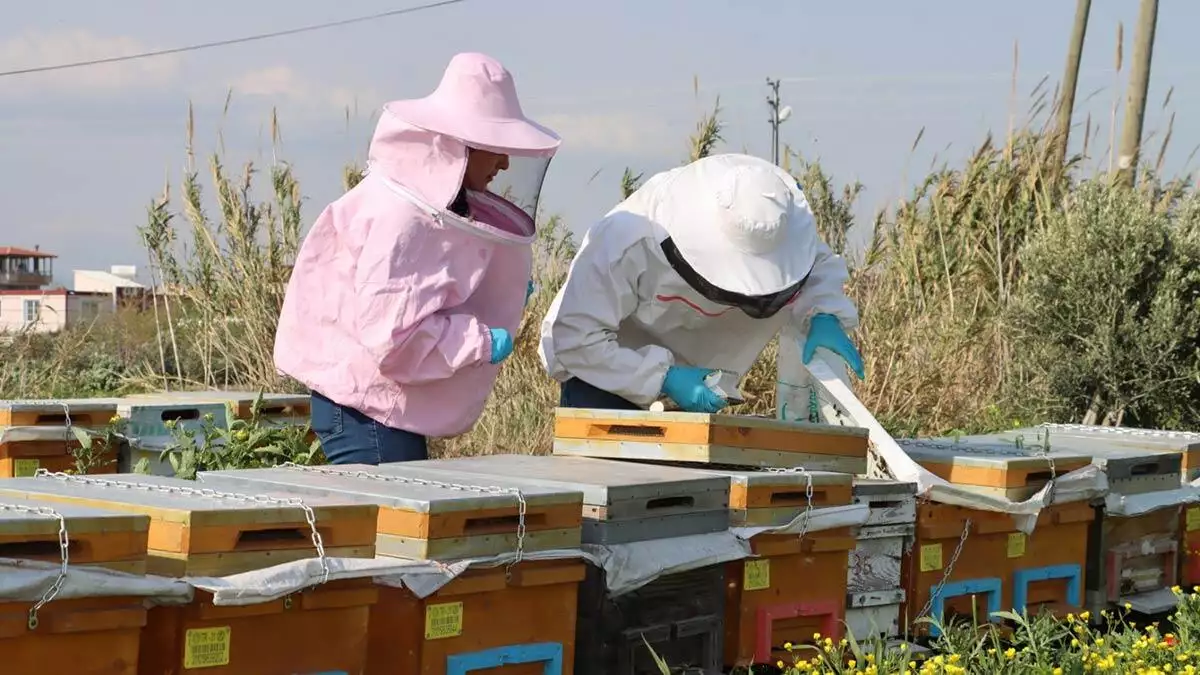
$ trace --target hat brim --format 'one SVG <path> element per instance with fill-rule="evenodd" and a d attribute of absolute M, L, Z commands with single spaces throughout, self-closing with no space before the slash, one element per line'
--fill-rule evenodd
<path fill-rule="evenodd" d="M 461 140 L 469 146 L 514 155 L 543 156 L 553 154 L 561 144 L 561 139 L 551 130 L 527 118 L 516 118 L 496 119 L 474 116 L 463 110 L 451 110 L 428 98 L 388 102 L 384 107 L 385 111 L 411 125 L 431 132 L 448 135 Z"/>

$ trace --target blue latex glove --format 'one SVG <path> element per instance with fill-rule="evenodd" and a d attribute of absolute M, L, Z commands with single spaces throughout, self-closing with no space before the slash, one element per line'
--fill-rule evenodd
<path fill-rule="evenodd" d="M 535 290 L 535 285 L 533 281 L 529 279 L 527 287 L 527 292 L 525 298 L 525 306 L 527 306 L 528 302 Z"/>
<path fill-rule="evenodd" d="M 512 338 L 509 332 L 502 328 L 490 328 L 491 342 L 491 353 L 490 364 L 497 364 L 503 361 L 511 355 L 514 347 Z"/>
<path fill-rule="evenodd" d="M 804 364 L 809 364 L 817 348 L 823 348 L 840 356 L 856 374 L 861 379 L 865 379 L 864 367 L 861 355 L 848 336 L 835 316 L 827 314 L 818 314 L 811 319 L 809 332 L 806 340 L 803 345 L 802 358 Z"/>
<path fill-rule="evenodd" d="M 672 399 L 682 410 L 689 412 L 716 413 L 727 405 L 727 401 L 715 393 L 705 385 L 704 380 L 713 370 L 694 367 L 679 367 L 673 366 L 668 369 L 661 391 Z"/>

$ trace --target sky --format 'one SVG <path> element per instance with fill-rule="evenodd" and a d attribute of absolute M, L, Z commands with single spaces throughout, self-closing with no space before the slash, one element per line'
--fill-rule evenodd
<path fill-rule="evenodd" d="M 617 203 L 624 167 L 649 175 L 680 164 L 697 121 L 720 98 L 726 151 L 770 156 L 766 77 L 781 79 L 781 98 L 794 112 L 781 128 L 782 142 L 825 166 L 838 182 L 862 181 L 858 238 L 865 238 L 873 212 L 894 202 L 936 162 L 959 162 L 992 131 L 1002 138 L 1012 118 L 1024 123 L 1035 87 L 1048 75 L 1051 89 L 1061 78 L 1076 4 L 1069 0 L 925 0 L 912 2 L 763 0 L 466 0 L 460 4 L 316 32 L 130 62 L 0 79 L 0 245 L 34 247 L 57 254 L 56 282 L 70 285 L 71 270 L 147 264 L 135 230 L 166 183 L 177 186 L 185 165 L 185 128 L 189 103 L 194 106 L 198 155 L 223 150 L 227 167 L 289 161 L 301 181 L 308 221 L 340 193 L 342 166 L 364 157 L 378 108 L 388 100 L 419 97 L 431 92 L 454 53 L 479 50 L 497 58 L 513 73 L 526 114 L 558 131 L 564 140 L 542 191 L 542 215 L 559 214 L 579 233 Z M 178 47 L 383 12 L 419 4 L 421 0 L 358 0 L 350 4 L 307 0 L 208 0 L 194 4 L 146 0 L 59 0 L 53 3 L 7 2 L 0 28 L 0 71 Z M 1200 96 L 1194 32 L 1200 21 L 1200 4 L 1192 0 L 1161 0 L 1145 132 L 1155 154 L 1172 112 L 1176 116 L 1164 170 L 1175 175 L 1193 171 L 1192 151 L 1200 144 Z M 1122 103 L 1138 8 L 1138 0 L 1094 0 L 1078 90 L 1073 148 L 1080 150 L 1087 115 L 1100 128 L 1090 148 L 1094 164 L 1106 166 L 1113 104 Z M 1125 23 L 1124 72 L 1114 69 L 1118 25 Z M 273 149 L 268 126 L 272 109 L 277 109 L 283 140 Z M 1015 46 L 1017 54 L 1017 98 L 1011 96 Z"/>

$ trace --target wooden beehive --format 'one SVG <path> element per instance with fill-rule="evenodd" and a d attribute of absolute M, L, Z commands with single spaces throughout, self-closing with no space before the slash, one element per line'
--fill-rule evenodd
<path fill-rule="evenodd" d="M 261 675 L 267 673 L 364 673 L 371 615 L 381 591 L 369 578 L 329 582 L 277 600 L 250 605 L 215 606 L 209 593 L 198 591 L 192 602 L 184 606 L 161 606 L 151 609 L 141 640 L 139 674 L 158 675 L 198 672 L 219 675 Z"/>
<path fill-rule="evenodd" d="M 636 590 L 614 597 L 607 592 L 604 571 L 589 565 L 586 577 L 580 589 L 577 621 L 575 673 L 579 675 L 655 675 L 660 672 L 646 643 L 673 668 L 681 672 L 720 673 L 724 658 L 725 566 L 717 565 L 661 577 Z"/>
<path fill-rule="evenodd" d="M 865 472 L 868 447 L 867 431 L 860 428 L 784 421 L 771 418 L 691 413 L 572 409 L 556 409 L 554 454 L 579 457 L 759 467 L 796 467 L 853 474 Z"/>
<path fill-rule="evenodd" d="M 116 413 L 119 400 L 110 398 L 90 399 L 30 400 L 0 400 L 0 426 L 16 427 L 31 426 L 76 426 L 97 428 L 106 426 Z"/>
<path fill-rule="evenodd" d="M 499 485 L 475 485 L 480 489 L 465 489 L 469 481 L 453 481 L 454 487 L 442 475 L 405 471 L 405 462 L 393 466 L 343 465 L 335 467 L 287 468 L 202 472 L 199 477 L 203 485 L 232 490 L 286 490 L 293 493 L 372 503 L 379 506 L 376 549 L 377 554 L 414 559 L 449 560 L 489 556 L 516 551 L 520 519 L 517 493 Z M 526 502 L 524 551 L 577 548 L 580 542 L 582 515 L 582 493 L 527 484 L 519 492 Z"/>
<path fill-rule="evenodd" d="M 55 503 L 47 500 L 10 495 L 0 495 L 0 558 L 26 559 L 59 562 L 61 555 L 59 536 L 60 523 L 57 518 L 34 514 L 21 509 L 50 509 L 63 517 L 69 538 L 68 552 L 70 565 L 101 567 L 134 574 L 144 574 L 146 569 L 148 533 L 150 520 L 148 516 L 67 503 Z"/>
<path fill-rule="evenodd" d="M 136 675 L 139 671 L 138 654 L 141 628 L 146 624 L 147 612 L 140 597 L 97 597 L 73 599 L 53 599 L 38 610 L 35 625 L 29 620 L 33 602 L 0 601 L 0 672 L 16 675 L 47 673 L 84 673 L 100 675 Z M 69 562 L 73 565 L 92 566 L 137 573 L 145 568 L 149 519 L 143 516 L 0 494 L 0 557 L 60 563 L 62 557 L 59 515 L 67 531 Z M 28 509 L 50 509 L 50 512 L 32 513 Z"/>
<path fill-rule="evenodd" d="M 727 564 L 725 617 L 724 664 L 729 667 L 773 662 L 788 656 L 778 648 L 788 641 L 798 645 L 812 642 L 814 633 L 839 639 L 845 606 L 848 553 L 855 545 L 853 527 L 789 534 L 760 533 L 749 541 L 756 558 Z M 708 472 L 729 477 L 731 484 L 730 504 L 736 524 L 753 526 L 783 525 L 827 507 L 850 505 L 852 498 L 852 475 L 838 473 L 723 470 Z"/>
<path fill-rule="evenodd" d="M 1182 479 L 1186 484 L 1200 477 L 1200 433 L 1118 427 L 1111 427 L 1071 424 L 1043 424 L 1035 429 L 1023 430 L 1031 432 L 1035 439 L 1040 432 L 1043 438 L 1049 433 L 1051 445 L 1057 445 L 1061 439 L 1092 439 L 1104 441 L 1106 446 L 1123 447 L 1147 452 L 1174 451 L 1182 453 Z"/>
<path fill-rule="evenodd" d="M 982 493 L 1003 497 L 1013 501 L 1022 501 L 1034 495 L 1053 478 L 1089 465 L 1092 458 L 1086 454 L 1055 451 L 1048 453 L 1035 449 L 1022 448 L 1012 443 L 968 443 L 949 440 L 906 440 L 896 440 L 900 446 L 913 460 L 935 475 L 949 482 Z"/>
<path fill-rule="evenodd" d="M 584 577 L 587 564 L 578 560 L 524 561 L 510 568 L 473 568 L 422 600 L 403 588 L 382 587 L 380 601 L 372 610 L 366 675 L 388 675 L 399 673 L 418 675 L 477 672 L 517 675 L 569 674 L 575 672 L 576 617 L 578 612 L 579 583 Z"/>
<path fill-rule="evenodd" d="M 1182 451 L 1161 446 L 1154 448 L 1140 448 L 1108 442 L 1106 438 L 1098 436 L 1087 438 L 1055 435 L 1047 441 L 1044 430 L 1039 438 L 1037 429 L 1019 429 L 998 434 L 962 437 L 959 442 L 964 445 L 987 447 L 997 445 L 1014 445 L 1019 443 L 1024 450 L 1035 453 L 1050 453 L 1054 458 L 1064 453 L 1090 455 L 1093 464 L 1106 473 L 1110 492 L 1127 495 L 1142 494 L 1176 489 L 1180 486 L 1183 457 Z"/>
<path fill-rule="evenodd" d="M 212 416 L 213 423 L 219 426 L 225 426 L 228 422 L 228 410 L 225 402 L 215 401 L 196 401 L 176 399 L 173 393 L 166 393 L 140 398 L 130 398 L 122 399 L 117 407 L 117 415 L 127 420 L 126 433 L 135 439 L 168 437 L 172 436 L 171 426 L 184 430 L 190 429 L 197 430 L 202 428 L 206 416 Z"/>
<path fill-rule="evenodd" d="M 0 427 L 0 478 L 33 476 L 39 468 L 54 472 L 76 469 L 75 453 L 81 449 L 80 441 L 73 429 L 63 426 L 26 426 L 22 427 Z M 89 473 L 116 473 L 120 447 L 100 453 L 95 466 L 89 468 Z M 81 427 L 80 430 L 91 435 L 93 445 L 102 444 L 103 440 L 95 434 Z"/>
<path fill-rule="evenodd" d="M 0 480 L 0 495 L 18 495 L 48 501 L 89 506 L 130 513 L 141 513 L 150 517 L 147 571 L 151 574 L 174 577 L 195 576 L 224 576 L 317 556 L 305 511 L 292 494 L 260 492 L 239 499 L 201 493 L 203 486 L 191 481 L 151 476 L 120 474 L 102 478 L 54 476 Z M 302 503 L 311 509 L 328 557 L 373 557 L 377 508 L 373 505 L 332 498 L 304 498 Z"/>
<path fill-rule="evenodd" d="M 682 468 L 574 457 L 519 455 L 485 455 L 395 464 L 396 471 L 426 470 L 447 480 L 487 484 L 488 480 L 517 479 L 529 484 L 583 493 L 583 543 L 614 544 L 723 531 L 729 528 L 729 478 Z"/>
<path fill-rule="evenodd" d="M 916 512 L 915 484 L 889 480 L 876 480 L 856 477 L 854 484 L 854 503 L 867 505 L 869 509 L 867 520 L 858 530 L 855 548 L 850 552 L 847 574 L 846 626 L 851 635 L 860 640 L 875 637 L 893 637 L 901 635 L 900 609 L 906 597 L 901 580 L 901 570 L 905 552 L 911 548 L 914 536 Z"/>
<path fill-rule="evenodd" d="M 251 419 L 253 403 L 258 399 L 259 393 L 253 392 L 214 390 L 173 392 L 159 394 L 140 394 L 128 397 L 132 399 L 144 399 L 167 400 L 196 403 L 216 403 L 233 405 L 236 417 L 240 419 Z M 260 414 L 261 418 L 269 421 L 298 423 L 307 421 L 311 414 L 311 396 L 306 394 L 263 393 Z"/>
<path fill-rule="evenodd" d="M 916 634 L 932 631 L 928 625 L 914 623 L 928 605 L 928 615 L 945 620 L 953 616 L 983 618 L 1002 610 L 1028 611 L 1032 616 L 1044 610 L 1058 615 L 1078 611 L 1083 607 L 1090 522 L 1095 518 L 1092 507 L 1084 502 L 1053 505 L 1042 510 L 1032 535 L 1020 533 L 1013 518 L 1007 514 L 936 503 L 918 504 L 915 541 L 902 566 L 902 582 L 906 595 L 901 617 Z M 940 586 L 940 595 L 931 603 L 931 593 Z"/>

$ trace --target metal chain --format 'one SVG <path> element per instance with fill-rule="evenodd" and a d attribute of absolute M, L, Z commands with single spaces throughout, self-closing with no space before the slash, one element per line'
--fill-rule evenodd
<path fill-rule="evenodd" d="M 39 468 L 34 477 L 122 490 L 138 490 L 151 493 L 172 494 L 214 499 L 221 499 L 259 504 L 282 505 L 301 509 L 311 532 L 311 540 L 316 551 L 322 568 L 320 585 L 329 581 L 330 569 L 322 537 L 317 527 L 315 511 L 298 497 L 287 498 L 224 492 L 211 489 L 148 484 L 134 481 L 118 481 L 50 472 Z"/>
<path fill-rule="evenodd" d="M 916 618 L 927 617 L 934 600 L 942 591 L 946 583 L 952 574 L 954 566 L 961 554 L 969 533 L 972 520 L 966 519 L 956 548 L 949 562 L 944 569 L 943 574 L 936 586 L 931 589 L 928 601 Z"/>
<path fill-rule="evenodd" d="M 806 479 L 806 487 L 805 491 L 806 503 L 805 509 L 802 515 L 804 518 L 799 536 L 801 540 L 806 536 L 812 515 L 813 507 L 813 502 L 812 502 L 814 491 L 813 477 L 809 471 L 803 467 L 789 467 L 785 468 L 777 467 L 764 467 L 764 473 L 787 474 L 802 474 Z"/>
<path fill-rule="evenodd" d="M 318 466 L 301 465 L 289 462 L 278 466 L 283 468 L 340 477 L 361 478 L 383 482 L 406 484 L 480 493 L 485 494 L 507 494 L 515 496 L 518 503 L 518 521 L 516 533 L 516 544 L 515 557 L 506 567 L 506 574 L 510 579 L 512 567 L 523 561 L 526 533 L 527 501 L 520 489 L 495 486 L 487 486 L 456 483 L 427 479 L 381 474 L 359 470 L 351 471 Z"/>
<path fill-rule="evenodd" d="M 42 607 L 53 600 L 61 590 L 65 582 L 69 564 L 69 537 L 65 517 L 56 510 L 46 507 L 30 507 L 19 505 L 0 503 L 0 511 L 7 511 L 54 518 L 58 520 L 59 526 L 58 537 L 60 549 L 60 566 L 57 576 L 40 598 L 30 609 L 28 615 L 28 626 L 31 631 L 38 627 L 38 613 Z"/>

